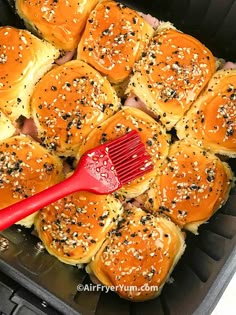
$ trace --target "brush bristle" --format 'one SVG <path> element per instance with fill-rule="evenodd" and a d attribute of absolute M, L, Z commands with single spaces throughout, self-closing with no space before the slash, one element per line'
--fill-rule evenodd
<path fill-rule="evenodd" d="M 138 177 L 142 176 L 153 169 L 153 167 L 150 156 L 146 150 L 145 145 L 143 144 L 139 135 L 136 131 L 131 131 L 125 135 L 109 143 L 108 143 L 107 147 L 109 151 L 109 155 L 113 163 L 119 179 L 122 185 L 123 185 Z"/>

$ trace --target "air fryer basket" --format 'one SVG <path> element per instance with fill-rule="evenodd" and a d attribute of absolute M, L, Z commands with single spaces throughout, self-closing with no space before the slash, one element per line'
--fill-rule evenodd
<path fill-rule="evenodd" d="M 79 270 L 75 267 L 64 265 L 44 251 L 40 251 L 39 240 L 28 230 L 14 226 L 0 233 L 0 243 L 3 239 L 9 242 L 6 250 L 0 252 L 0 313 L 11 314 L 16 314 L 17 305 L 28 305 L 31 312 L 19 312 L 19 314 L 59 314 L 106 315 L 110 314 L 119 315 L 141 315 L 145 314 L 154 315 L 207 315 L 211 312 L 236 268 L 236 189 L 233 189 L 226 205 L 215 214 L 208 223 L 201 226 L 199 236 L 187 234 L 187 249 L 173 273 L 171 283 L 166 284 L 160 297 L 148 302 L 135 304 L 121 299 L 114 293 L 96 292 L 77 292 L 77 284 L 90 282 L 88 277 L 83 270 Z M 159 0 L 155 1 L 120 1 L 140 11 L 151 14 L 162 20 L 170 20 L 180 29 L 195 36 L 209 47 L 215 56 L 224 58 L 227 60 L 236 61 L 236 0 Z M 13 13 L 11 0 L 0 0 L 0 24 L 5 25 L 10 25 L 22 27 L 22 23 Z M 232 168 L 236 173 L 236 161 L 230 161 Z M 7 298 L 9 304 L 2 300 L 3 296 Z"/>

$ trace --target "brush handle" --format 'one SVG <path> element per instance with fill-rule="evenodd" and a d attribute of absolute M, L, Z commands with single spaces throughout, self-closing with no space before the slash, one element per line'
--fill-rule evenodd
<path fill-rule="evenodd" d="M 113 175 L 109 182 L 103 187 L 102 178 L 97 178 L 89 169 L 86 165 L 90 161 L 90 157 L 87 155 L 81 156 L 80 162 L 72 176 L 71 176 L 59 183 L 51 187 L 25 199 L 7 207 L 3 209 L 0 209 L 0 231 L 5 229 L 26 217 L 34 213 L 44 207 L 66 196 L 79 191 L 87 191 L 98 194 L 105 194 L 110 193 L 121 187 L 119 180 Z"/>
<path fill-rule="evenodd" d="M 82 191 L 87 191 L 92 192 L 98 194 L 105 194 L 110 193 L 121 187 L 121 185 L 117 177 L 116 177 L 112 171 L 112 176 L 104 181 L 99 172 L 99 177 L 94 170 L 94 166 L 91 168 L 89 167 L 90 163 L 94 163 L 89 155 L 85 154 L 85 155 L 81 157 L 80 162 L 72 176 L 71 176 L 59 183 L 28 198 L 18 202 L 5 208 L 0 211 L 0 231 L 3 230 L 17 222 L 44 207 L 62 198 L 75 192 Z M 111 167 L 107 159 L 107 168 Z M 102 159 L 101 163 L 104 161 Z"/>
<path fill-rule="evenodd" d="M 1 210 L 0 211 L 0 231 L 5 229 L 29 215 L 34 213 L 40 209 L 54 202 L 59 199 L 76 191 L 83 190 L 77 181 L 75 186 L 75 181 L 72 174 L 72 176 L 57 184 L 45 190 L 25 199 L 7 207 Z"/>

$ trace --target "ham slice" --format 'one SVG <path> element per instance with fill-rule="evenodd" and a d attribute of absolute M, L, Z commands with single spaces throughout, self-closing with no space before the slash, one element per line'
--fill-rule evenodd
<path fill-rule="evenodd" d="M 230 62 L 226 62 L 224 66 L 223 65 L 223 69 L 236 69 L 236 63 Z"/>
<path fill-rule="evenodd" d="M 23 125 L 21 129 L 21 133 L 26 135 L 30 135 L 31 137 L 37 141 L 39 141 L 38 136 L 37 128 L 35 124 L 33 119 L 31 118 L 27 119 L 25 119 Z"/>
<path fill-rule="evenodd" d="M 128 106 L 137 108 L 143 110 L 147 109 L 146 108 L 146 105 L 136 96 L 133 94 L 131 94 L 126 100 L 124 104 L 124 106 Z"/>
<path fill-rule="evenodd" d="M 74 51 L 65 51 L 63 55 L 55 61 L 57 65 L 61 65 L 73 59 L 73 58 L 75 54 L 76 50 L 72 50 Z"/>
<path fill-rule="evenodd" d="M 123 205 L 124 209 L 127 210 L 132 209 L 133 205 L 134 206 L 137 208 L 141 208 L 139 209 L 145 210 L 145 205 L 144 207 L 146 197 L 145 193 L 129 201 L 128 203 L 124 204 Z"/>
<path fill-rule="evenodd" d="M 90 273 L 89 276 L 92 283 L 98 285 L 102 285 L 102 283 L 95 275 Z"/>
<path fill-rule="evenodd" d="M 124 104 L 124 106 L 133 107 L 137 108 L 143 111 L 149 115 L 154 118 L 157 117 L 149 110 L 148 110 L 145 103 L 135 95 L 133 94 L 131 94 L 126 100 Z"/>
<path fill-rule="evenodd" d="M 73 171 L 73 170 L 71 166 L 67 161 L 63 161 L 63 170 L 65 175 L 67 176 L 68 175 L 69 177 L 70 173 L 72 173 Z"/>
<path fill-rule="evenodd" d="M 148 23 L 155 29 L 160 25 L 160 21 L 156 18 L 152 16 L 149 14 L 145 14 L 141 12 L 139 12 L 139 13 L 147 23 Z"/>

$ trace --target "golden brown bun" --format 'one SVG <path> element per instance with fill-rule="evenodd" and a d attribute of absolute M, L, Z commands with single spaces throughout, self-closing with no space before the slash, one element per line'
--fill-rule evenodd
<path fill-rule="evenodd" d="M 28 118 L 30 115 L 30 110 L 29 101 L 34 87 L 36 83 L 51 67 L 53 62 L 59 55 L 59 51 L 50 44 L 39 39 L 25 30 L 21 30 L 10 27 L 0 27 L 0 97 L 0 110 L 9 116 L 10 119 L 15 120 L 22 115 Z"/>
<path fill-rule="evenodd" d="M 75 265 L 89 262 L 101 246 L 111 229 L 115 227 L 117 221 L 123 210 L 121 203 L 110 195 L 97 195 L 86 192 L 79 192 L 64 198 L 39 211 L 35 221 L 35 225 L 39 236 L 49 253 L 55 256 L 64 263 Z"/>
<path fill-rule="evenodd" d="M 163 164 L 161 168 L 161 175 L 157 177 L 151 188 L 146 194 L 145 209 L 154 213 L 164 214 L 170 217 L 172 221 L 197 235 L 198 226 L 208 220 L 227 200 L 232 184 L 233 175 L 231 170 L 227 163 L 223 162 L 213 154 L 193 144 L 182 141 L 179 141 L 170 146 L 170 150 L 167 159 Z"/>
<path fill-rule="evenodd" d="M 135 301 L 143 301 L 152 299 L 159 295 L 163 286 L 168 278 L 174 267 L 183 253 L 185 248 L 184 235 L 176 225 L 166 218 L 156 217 L 143 211 L 138 208 L 133 207 L 127 211 L 123 221 L 115 232 L 104 243 L 94 258 L 86 268 L 87 272 L 95 275 L 101 283 L 107 286 L 116 286 L 116 291 L 121 297 Z M 132 286 L 136 288 L 127 290 L 124 289 Z"/>
<path fill-rule="evenodd" d="M 127 78 L 131 71 L 134 64 L 141 56 L 141 54 L 148 42 L 154 31 L 152 27 L 135 11 L 115 1 L 101 1 L 91 13 L 88 19 L 85 29 L 78 47 L 78 58 L 83 59 L 109 78 L 110 81 L 117 84 Z"/>
<path fill-rule="evenodd" d="M 192 103 L 198 96 L 208 82 L 215 71 L 215 61 L 211 52 L 196 39 L 171 28 L 156 32 L 142 58 L 134 67 L 134 73 L 128 85 L 127 94 L 134 94 L 140 98 L 146 105 L 148 110 L 152 111 L 166 126 L 170 130 L 189 108 Z"/>
<path fill-rule="evenodd" d="M 27 26 L 37 34 L 59 48 L 65 50 L 72 50 L 76 48 L 90 12 L 98 2 L 98 0 L 81 0 L 59 1 L 51 0 L 47 1 L 29 0 L 16 0 L 16 5 L 17 11 L 20 16 L 25 22 Z"/>
<path fill-rule="evenodd" d="M 199 144 L 209 149 L 215 153 L 236 157 L 236 69 L 229 69 L 227 70 L 221 70 L 216 73 L 210 81 L 205 91 L 193 105 L 186 115 L 176 126 L 178 137 L 181 139 L 188 137 L 195 140 Z"/>
<path fill-rule="evenodd" d="M 161 125 L 148 115 L 144 113 L 139 109 L 126 107 L 126 108 L 118 112 L 90 133 L 81 146 L 78 152 L 78 157 L 81 157 L 87 150 L 95 147 L 110 140 L 114 140 L 120 136 L 125 134 L 129 131 L 136 130 L 139 134 L 146 147 L 147 151 L 150 155 L 154 166 L 153 170 L 122 187 L 118 192 L 128 198 L 132 198 L 137 196 L 147 190 L 153 180 L 158 172 L 161 164 L 167 155 L 169 147 L 169 135 L 167 135 L 165 130 Z"/>
<path fill-rule="evenodd" d="M 31 102 L 33 117 L 38 130 L 38 135 L 44 145 L 50 149 L 54 150 L 59 154 L 67 156 L 75 155 L 83 139 L 100 123 L 112 115 L 119 109 L 120 103 L 114 90 L 107 79 L 103 77 L 94 69 L 82 61 L 78 60 L 67 62 L 67 63 L 52 70 L 45 75 L 37 85 L 34 91 Z"/>
<path fill-rule="evenodd" d="M 62 163 L 58 158 L 48 153 L 48 151 L 29 137 L 21 135 L 9 138 L 0 142 L 0 210 L 45 189 L 57 183 L 63 179 Z M 30 227 L 33 223 L 35 214 L 33 214 L 17 223 Z"/>
<path fill-rule="evenodd" d="M 1 141 L 5 139 L 9 138 L 15 134 L 16 130 L 15 126 L 14 126 L 10 120 L 4 113 L 0 111 L 0 141 Z"/>

